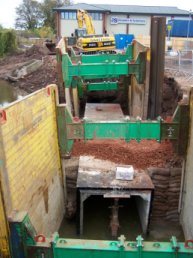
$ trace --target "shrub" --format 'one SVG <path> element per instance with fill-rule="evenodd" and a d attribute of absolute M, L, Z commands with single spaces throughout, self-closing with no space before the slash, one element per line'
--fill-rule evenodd
<path fill-rule="evenodd" d="M 2 56 L 7 53 L 12 52 L 17 49 L 17 47 L 16 34 L 14 30 L 0 29 L 0 56 Z"/>

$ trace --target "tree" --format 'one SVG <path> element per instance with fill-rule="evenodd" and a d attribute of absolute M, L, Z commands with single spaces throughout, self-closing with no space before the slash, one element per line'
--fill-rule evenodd
<path fill-rule="evenodd" d="M 16 16 L 17 14 L 15 26 L 17 28 L 23 29 L 32 30 L 41 26 L 42 25 L 43 17 L 41 10 L 41 6 L 40 3 L 35 0 L 23 0 L 23 3 L 19 5 L 16 9 Z"/>
<path fill-rule="evenodd" d="M 63 5 L 67 5 L 66 6 L 74 4 L 73 3 L 73 1 L 71 0 L 64 0 L 63 3 Z"/>
<path fill-rule="evenodd" d="M 64 6 L 65 5 L 69 5 L 73 3 L 71 0 L 67 0 L 63 1 L 59 0 L 44 0 L 41 5 L 41 10 L 44 18 L 43 19 L 43 25 L 47 27 L 51 27 L 54 32 L 56 28 L 55 25 L 55 15 L 53 11 L 53 8 L 58 7 Z"/>

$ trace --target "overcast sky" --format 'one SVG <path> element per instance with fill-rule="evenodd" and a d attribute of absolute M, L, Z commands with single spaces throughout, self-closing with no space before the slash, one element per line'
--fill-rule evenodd
<path fill-rule="evenodd" d="M 78 1 L 74 0 L 74 3 L 83 2 L 93 4 L 95 3 L 100 4 L 116 4 L 118 3 L 122 5 L 137 5 L 156 6 L 154 5 L 161 6 L 176 6 L 181 9 L 188 10 L 192 10 L 193 12 L 193 0 L 156 0 L 158 1 L 152 0 L 109 0 L 111 1 L 105 0 L 80 0 Z M 15 9 L 18 5 L 22 3 L 22 0 L 0 0 L 0 23 L 2 26 L 7 28 L 14 27 L 15 15 Z"/>

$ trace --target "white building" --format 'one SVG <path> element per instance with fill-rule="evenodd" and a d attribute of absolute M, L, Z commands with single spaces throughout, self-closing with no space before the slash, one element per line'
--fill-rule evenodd
<path fill-rule="evenodd" d="M 189 16 L 189 12 L 185 10 L 178 9 L 177 7 L 153 6 L 122 5 L 98 4 L 92 4 L 81 3 L 67 6 L 53 9 L 56 11 L 57 31 L 57 37 L 70 36 L 75 30 L 78 26 L 76 17 L 76 13 L 78 9 L 82 9 L 87 11 L 92 17 L 96 33 L 97 34 L 105 33 L 106 30 L 107 33 L 122 34 L 134 34 L 135 36 L 142 35 L 150 35 L 150 25 L 151 17 L 156 16 L 165 16 L 166 20 L 171 19 L 187 19 Z"/>

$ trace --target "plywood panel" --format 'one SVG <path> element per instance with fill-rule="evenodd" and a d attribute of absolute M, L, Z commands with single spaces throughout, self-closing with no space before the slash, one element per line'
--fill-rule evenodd
<path fill-rule="evenodd" d="M 7 214 L 10 215 L 13 210 L 27 211 L 31 220 L 38 232 L 50 233 L 57 230 L 62 219 L 63 211 L 63 201 L 62 184 L 60 179 L 61 173 L 61 169 L 57 133 L 55 103 L 55 94 L 56 86 L 50 86 L 48 91 L 47 87 L 28 96 L 24 99 L 13 104 L 5 108 L 6 120 L 1 125 L 1 139 L 4 152 L 2 159 L 4 164 L 1 170 L 3 181 L 3 188 Z"/>

